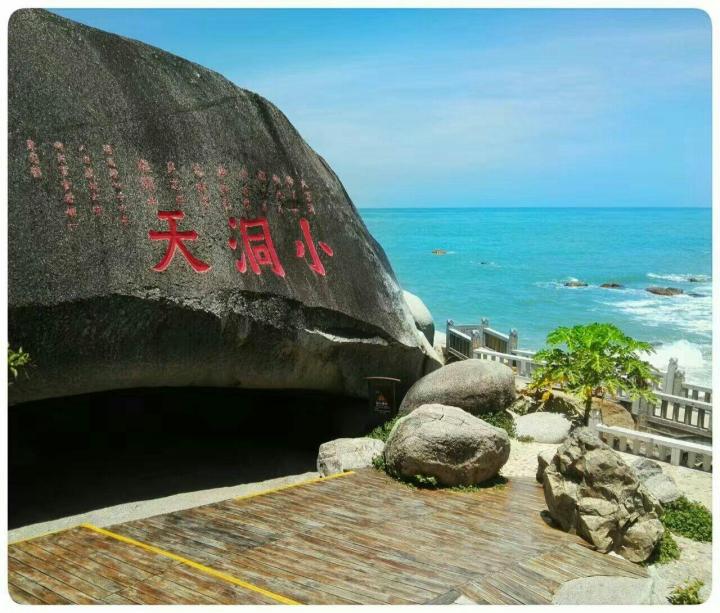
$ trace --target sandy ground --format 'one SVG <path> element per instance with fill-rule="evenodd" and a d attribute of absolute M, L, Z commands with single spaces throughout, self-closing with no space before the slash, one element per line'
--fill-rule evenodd
<path fill-rule="evenodd" d="M 213 503 L 312 479 L 321 476 L 316 472 L 308 472 L 302 474 L 292 475 L 254 483 L 195 491 L 151 500 L 139 501 L 117 505 L 59 519 L 25 526 L 9 531 L 8 542 L 11 543 L 62 530 L 86 523 L 102 527 Z"/>
<path fill-rule="evenodd" d="M 689 579 L 701 579 L 706 584 L 701 591 L 701 597 L 708 598 L 712 582 L 712 543 L 699 543 L 677 535 L 675 537 L 681 551 L 681 558 L 668 564 L 649 566 L 648 570 L 653 582 L 651 590 L 653 604 L 666 603 L 665 599 L 675 587 Z M 712 483 L 712 474 L 666 463 L 661 463 L 664 472 L 674 479 L 680 491 L 689 499 L 694 500 L 712 509 L 711 487 Z M 520 476 L 534 477 L 537 469 L 537 456 L 540 451 L 547 449 L 556 449 L 557 445 L 531 442 L 525 443 L 512 440 L 510 458 L 501 471 L 502 475 L 509 478 Z M 625 453 L 619 453 L 630 464 L 639 457 Z"/>

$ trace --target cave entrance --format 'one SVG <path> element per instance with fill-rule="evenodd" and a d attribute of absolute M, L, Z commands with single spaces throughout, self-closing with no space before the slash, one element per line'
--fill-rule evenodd
<path fill-rule="evenodd" d="M 367 400 L 303 391 L 236 390 L 212 388 L 157 388 L 122 390 L 25 403 L 9 407 L 9 528 L 14 528 L 129 502 L 154 499 L 176 494 L 249 483 L 316 470 L 317 449 L 322 442 L 345 436 L 362 436 L 383 419 L 369 410 Z"/>

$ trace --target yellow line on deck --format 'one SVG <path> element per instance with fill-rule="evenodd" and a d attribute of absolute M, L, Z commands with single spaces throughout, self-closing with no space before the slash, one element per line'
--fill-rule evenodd
<path fill-rule="evenodd" d="M 136 546 L 145 550 L 168 558 L 179 562 L 209 575 L 265 596 L 282 604 L 293 605 L 299 605 L 300 603 L 291 599 L 254 585 L 236 577 L 173 553 L 154 546 L 110 531 L 90 524 L 81 524 L 81 527 L 124 543 Z"/>
<path fill-rule="evenodd" d="M 264 495 L 292 488 L 296 487 L 330 480 L 355 474 L 354 471 L 347 471 L 345 472 L 337 473 L 323 477 L 319 477 L 295 483 L 289 484 L 266 490 L 237 497 L 233 500 L 242 500 Z"/>

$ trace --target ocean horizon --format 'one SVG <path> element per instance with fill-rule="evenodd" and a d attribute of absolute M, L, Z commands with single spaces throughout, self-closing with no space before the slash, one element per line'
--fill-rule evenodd
<path fill-rule="evenodd" d="M 649 360 L 663 370 L 671 356 L 677 358 L 689 381 L 710 386 L 712 342 L 712 209 L 708 207 L 517 207 L 367 207 L 358 209 L 370 232 L 385 250 L 401 286 L 420 297 L 430 309 L 438 331 L 443 332 L 448 318 L 458 323 L 474 323 L 488 317 L 491 327 L 504 332 L 517 328 L 520 348 L 538 350 L 553 327 L 598 321 L 614 323 L 631 336 L 654 344 L 656 350 Z M 649 286 L 676 287 L 686 292 L 679 296 L 658 296 L 645 291 Z M 588 283 L 588 287 L 570 288 L 563 284 L 575 279 Z M 600 288 L 601 283 L 622 283 L 623 289 Z M 433 255 L 434 248 L 447 251 L 445 255 Z"/>

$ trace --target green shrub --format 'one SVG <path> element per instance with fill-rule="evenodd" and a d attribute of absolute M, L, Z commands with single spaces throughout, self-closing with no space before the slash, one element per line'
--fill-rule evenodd
<path fill-rule="evenodd" d="M 520 442 L 525 442 L 527 443 L 534 442 L 534 437 L 527 435 L 523 435 L 516 438 Z"/>
<path fill-rule="evenodd" d="M 683 584 L 676 586 L 668 598 L 669 602 L 674 605 L 685 605 L 702 604 L 699 593 L 700 589 L 704 586 L 704 581 L 697 579 L 693 580 L 690 580 Z"/>
<path fill-rule="evenodd" d="M 472 493 L 484 490 L 485 489 L 494 488 L 501 489 L 505 487 L 508 481 L 508 479 L 498 474 L 498 475 L 481 483 L 467 486 L 459 485 L 461 486 L 454 486 L 447 488 L 448 490 L 463 493 Z"/>
<path fill-rule="evenodd" d="M 372 464 L 375 469 L 383 472 L 387 472 L 386 467 L 384 456 L 382 453 L 372 458 Z"/>
<path fill-rule="evenodd" d="M 406 480 L 407 483 L 421 489 L 435 489 L 439 487 L 438 481 L 435 477 L 431 476 L 426 476 L 417 474 L 412 477 Z"/>
<path fill-rule="evenodd" d="M 657 544 L 653 553 L 644 565 L 657 564 L 665 564 L 680 558 L 680 550 L 670 530 L 666 528 L 660 540 Z"/>
<path fill-rule="evenodd" d="M 660 519 L 664 526 L 675 533 L 699 542 L 710 542 L 712 538 L 712 514 L 704 505 L 689 500 L 684 496 L 677 500 L 665 505 Z"/>
<path fill-rule="evenodd" d="M 392 429 L 397 422 L 400 418 L 400 415 L 393 418 L 376 427 L 369 433 L 365 436 L 372 438 L 380 440 L 386 443 Z"/>
<path fill-rule="evenodd" d="M 22 347 L 19 347 L 18 350 L 14 350 L 8 345 L 8 363 L 9 375 L 8 380 L 12 374 L 13 379 L 16 379 L 20 373 L 30 362 L 30 355 L 23 351 Z"/>
<path fill-rule="evenodd" d="M 494 426 L 505 430 L 510 438 L 515 438 L 516 436 L 515 423 L 513 417 L 506 410 L 501 410 L 493 413 L 483 414 L 479 416 L 481 419 Z"/>

